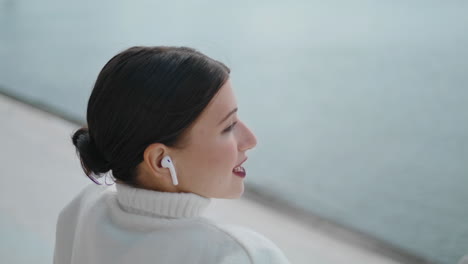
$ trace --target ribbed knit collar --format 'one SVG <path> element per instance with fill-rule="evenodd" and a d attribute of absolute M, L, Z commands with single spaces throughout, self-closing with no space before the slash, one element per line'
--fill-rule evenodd
<path fill-rule="evenodd" d="M 211 199 L 203 197 L 193 193 L 178 193 L 162 192 L 137 188 L 121 183 L 115 183 L 118 202 L 125 211 L 132 213 L 156 217 L 177 218 L 187 218 L 199 216 L 210 203 Z"/>

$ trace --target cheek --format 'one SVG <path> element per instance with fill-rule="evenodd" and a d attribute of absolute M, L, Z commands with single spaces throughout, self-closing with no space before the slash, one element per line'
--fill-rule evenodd
<path fill-rule="evenodd" d="M 220 137 L 211 145 L 207 151 L 205 156 L 206 160 L 210 162 L 210 166 L 209 170 L 218 175 L 224 175 L 231 172 L 234 167 L 237 163 L 237 145 L 235 140 L 232 135 L 228 135 L 225 137 Z"/>
<path fill-rule="evenodd" d="M 184 163 L 183 172 L 184 177 L 183 181 L 185 185 L 186 190 L 192 192 L 208 197 L 216 197 L 221 198 L 232 192 L 233 186 L 236 186 L 240 183 L 232 176 L 232 169 L 238 164 L 238 148 L 236 138 L 232 135 L 227 135 L 223 137 L 216 138 L 210 141 L 206 140 L 199 140 L 205 144 L 192 145 L 190 149 L 186 149 L 184 155 Z"/>
<path fill-rule="evenodd" d="M 227 169 L 232 170 L 236 164 L 237 162 L 237 146 L 236 141 L 232 138 L 228 138 L 230 139 L 222 139 L 213 150 L 212 155 L 213 153 L 212 159 L 216 161 L 216 164 L 219 164 L 220 170 L 222 166 L 226 168 L 223 169 Z"/>
<path fill-rule="evenodd" d="M 191 172 L 202 172 L 206 176 L 214 174 L 225 173 L 232 170 L 237 163 L 237 145 L 236 140 L 232 137 L 221 138 L 209 142 L 205 141 L 205 144 L 201 144 L 193 147 L 186 158 L 190 161 Z M 213 173 L 205 173 L 210 171 Z"/>

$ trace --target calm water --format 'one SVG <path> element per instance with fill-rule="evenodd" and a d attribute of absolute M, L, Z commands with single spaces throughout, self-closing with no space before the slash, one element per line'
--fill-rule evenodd
<path fill-rule="evenodd" d="M 232 68 L 232 80 L 237 93 L 241 116 L 257 135 L 259 143 L 247 163 L 247 183 L 267 190 L 310 211 L 373 235 L 435 262 L 453 263 L 468 251 L 468 74 L 468 1 L 300 1 L 287 3 L 278 1 L 188 1 L 184 3 L 149 1 L 83 1 L 77 2 L 0 0 L 0 84 L 3 90 L 49 105 L 59 111 L 84 119 L 87 100 L 98 72 L 111 56 L 130 45 L 188 45 L 224 62 Z"/>

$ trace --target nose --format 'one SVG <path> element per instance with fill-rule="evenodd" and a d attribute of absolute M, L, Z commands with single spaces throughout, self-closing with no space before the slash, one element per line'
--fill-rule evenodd
<path fill-rule="evenodd" d="M 242 128 L 239 143 L 238 142 L 238 147 L 239 151 L 245 151 L 253 148 L 256 146 L 257 142 L 256 136 L 253 133 L 243 122 L 239 122 L 242 124 L 240 124 Z"/>

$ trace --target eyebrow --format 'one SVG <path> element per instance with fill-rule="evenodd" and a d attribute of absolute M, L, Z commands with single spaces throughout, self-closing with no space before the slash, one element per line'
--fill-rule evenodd
<path fill-rule="evenodd" d="M 220 121 L 218 125 L 222 123 L 230 117 L 228 116 L 230 116 L 239 110 L 238 109 L 236 106 L 236 108 L 232 110 L 232 111 L 228 113 L 226 117 L 225 117 Z"/>

